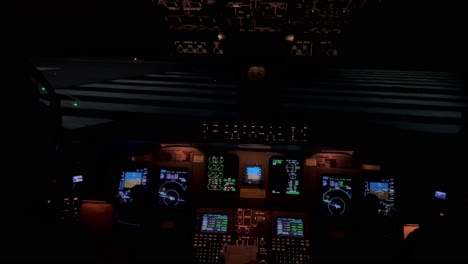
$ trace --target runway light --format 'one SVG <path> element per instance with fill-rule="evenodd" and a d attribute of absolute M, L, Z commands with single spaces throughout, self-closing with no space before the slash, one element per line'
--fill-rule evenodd
<path fill-rule="evenodd" d="M 76 102 L 74 102 L 73 105 L 74 107 L 78 107 L 80 105 Z"/>
<path fill-rule="evenodd" d="M 41 87 L 41 91 L 46 91 L 46 88 L 45 87 Z"/>
<path fill-rule="evenodd" d="M 219 41 L 220 40 L 224 40 L 226 37 L 223 33 L 219 32 L 217 37 Z"/>
<path fill-rule="evenodd" d="M 290 42 L 294 41 L 294 35 L 293 34 L 289 34 L 285 36 L 285 40 Z"/>

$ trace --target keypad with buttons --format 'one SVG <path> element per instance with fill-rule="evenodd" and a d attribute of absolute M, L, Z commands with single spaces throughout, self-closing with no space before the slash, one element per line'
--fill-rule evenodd
<path fill-rule="evenodd" d="M 231 243 L 232 240 L 231 235 L 219 234 L 195 234 L 193 243 L 193 247 L 195 251 L 195 261 L 198 263 L 223 263 L 224 261 L 222 255 L 221 255 L 224 245 Z"/>
<path fill-rule="evenodd" d="M 275 263 L 296 264 L 303 264 L 310 263 L 310 242 L 308 239 L 292 238 L 273 238 L 271 244 L 271 258 Z"/>

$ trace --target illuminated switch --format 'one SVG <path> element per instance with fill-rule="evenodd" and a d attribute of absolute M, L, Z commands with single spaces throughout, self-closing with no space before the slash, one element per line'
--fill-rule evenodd
<path fill-rule="evenodd" d="M 257 133 L 256 135 L 255 131 L 251 131 L 249 134 L 249 139 L 252 140 L 256 140 L 257 138 Z"/>
<path fill-rule="evenodd" d="M 290 131 L 289 140 L 292 142 L 297 141 L 296 130 L 297 132 L 296 127 L 297 126 L 293 125 L 290 127 Z"/>
<path fill-rule="evenodd" d="M 232 139 L 235 140 L 240 140 L 241 138 L 241 136 L 239 132 L 240 131 L 234 130 L 232 134 Z"/>

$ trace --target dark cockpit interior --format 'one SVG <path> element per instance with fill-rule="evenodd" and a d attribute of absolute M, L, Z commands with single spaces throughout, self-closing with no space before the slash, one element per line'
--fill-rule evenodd
<path fill-rule="evenodd" d="M 10 155 L 15 169 L 15 184 L 7 186 L 4 216 L 7 246 L 2 249 L 2 260 L 156 261 L 164 263 L 314 263 L 318 261 L 359 261 L 466 260 L 468 197 L 465 162 L 467 111 L 466 69 L 466 41 L 463 35 L 464 9 L 456 1 L 316 0 L 168 0 L 134 1 L 103 3 L 71 1 L 38 1 L 21 11 L 25 18 L 20 34 L 29 45 L 23 49 L 13 67 L 16 92 L 15 125 L 23 136 Z"/>

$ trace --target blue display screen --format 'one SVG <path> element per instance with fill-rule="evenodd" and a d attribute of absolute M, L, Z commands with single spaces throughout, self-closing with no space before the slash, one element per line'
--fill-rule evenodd
<path fill-rule="evenodd" d="M 245 172 L 245 182 L 248 184 L 259 184 L 262 180 L 262 169 L 260 165 L 250 165 L 252 166 L 247 166 Z"/>
<path fill-rule="evenodd" d="M 72 179 L 73 183 L 75 183 L 82 182 L 83 180 L 83 175 L 75 175 L 77 176 L 73 176 Z"/>
<path fill-rule="evenodd" d="M 441 191 L 435 191 L 435 198 L 445 200 L 446 198 L 446 193 Z"/>

